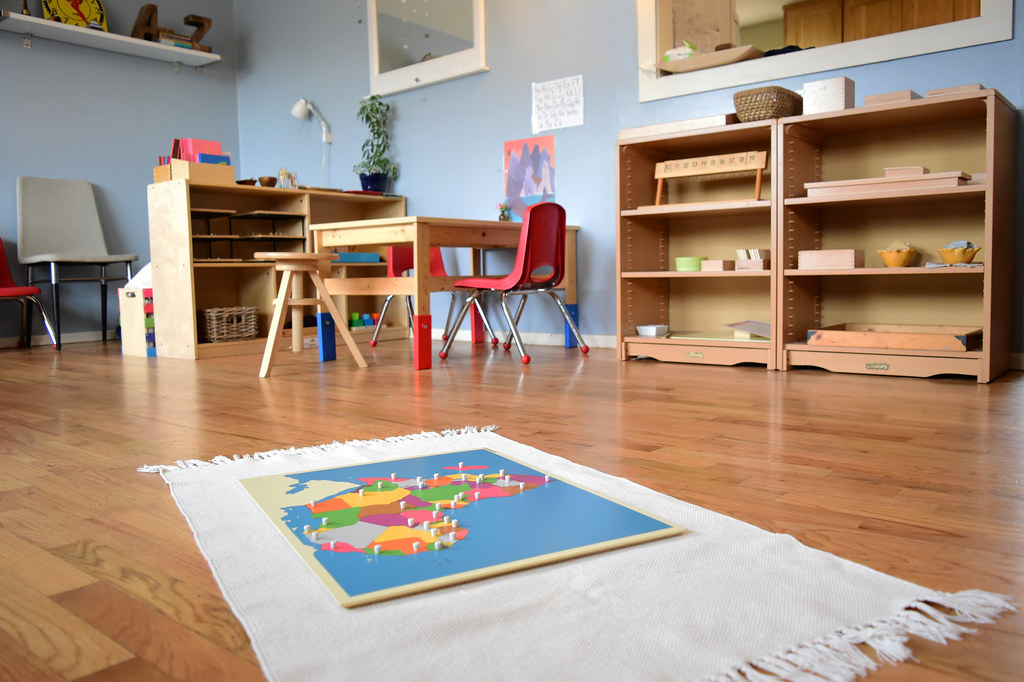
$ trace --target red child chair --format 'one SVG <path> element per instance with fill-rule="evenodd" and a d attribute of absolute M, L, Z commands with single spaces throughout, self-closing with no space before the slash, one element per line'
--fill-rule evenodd
<path fill-rule="evenodd" d="M 388 246 L 387 251 L 387 277 L 400 277 L 413 268 L 414 255 L 412 246 Z M 445 267 L 441 251 L 439 247 L 430 247 L 430 272 L 433 277 L 448 277 Z M 372 337 L 369 343 L 371 347 L 376 346 L 382 322 L 395 295 L 391 294 L 387 296 L 383 305 Z M 450 325 L 455 305 L 457 294 L 452 291 L 452 299 L 449 308 L 442 339 L 447 341 L 450 330 Z M 413 324 L 413 314 L 411 298 L 406 296 L 406 303 L 410 328 Z M 493 343 L 498 343 L 485 317 L 484 321 Z"/>
<path fill-rule="evenodd" d="M 566 220 L 564 208 L 557 203 L 545 202 L 528 207 L 525 213 L 515 263 L 510 274 L 501 278 L 474 277 L 458 280 L 454 286 L 471 290 L 439 355 L 444 360 L 447 356 L 456 331 L 461 324 L 470 305 L 474 304 L 480 309 L 480 297 L 487 291 L 500 292 L 500 303 L 511 333 L 503 346 L 506 350 L 511 347 L 510 340 L 514 340 L 523 364 L 530 363 L 530 357 L 526 352 L 517 325 L 529 294 L 546 293 L 554 300 L 575 338 L 582 353 L 586 354 L 589 350 L 562 300 L 554 291 L 563 278 L 565 266 L 565 240 Z M 507 298 L 512 295 L 522 296 L 515 315 L 510 312 Z"/>
<path fill-rule="evenodd" d="M 22 310 L 21 331 L 19 341 L 19 346 L 31 346 L 31 309 L 30 304 L 34 304 L 39 309 L 45 326 L 52 343 L 56 347 L 55 335 L 49 318 L 40 301 L 37 297 L 42 291 L 36 286 L 17 286 L 13 280 L 5 254 L 2 240 L 0 240 L 0 300 L 16 300 L 22 304 Z"/>

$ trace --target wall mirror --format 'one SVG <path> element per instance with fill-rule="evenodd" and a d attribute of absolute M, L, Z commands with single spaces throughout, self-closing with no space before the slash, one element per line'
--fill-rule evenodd
<path fill-rule="evenodd" d="M 968 17 L 901 31 L 867 37 L 823 44 L 813 49 L 747 60 L 680 73 L 670 73 L 658 67 L 667 42 L 669 48 L 676 39 L 672 27 L 673 5 L 683 5 L 696 11 L 699 7 L 717 23 L 720 38 L 713 44 L 732 43 L 740 47 L 744 43 L 760 42 L 767 48 L 785 46 L 771 44 L 794 36 L 792 26 L 787 37 L 779 23 L 788 12 L 790 24 L 797 24 L 798 10 L 808 10 L 807 16 L 821 18 L 823 12 L 856 17 L 862 35 L 865 20 L 889 16 L 895 24 L 921 4 L 912 0 L 716 0 L 636 0 L 637 14 L 639 73 L 639 98 L 642 102 L 820 72 L 1011 39 L 1013 22 L 1013 0 L 937 0 L 931 6 L 949 6 L 949 11 Z"/>
<path fill-rule="evenodd" d="M 372 94 L 386 95 L 442 82 L 488 70 L 486 63 L 484 19 L 484 0 L 368 0 L 368 20 L 370 61 L 370 90 Z"/>

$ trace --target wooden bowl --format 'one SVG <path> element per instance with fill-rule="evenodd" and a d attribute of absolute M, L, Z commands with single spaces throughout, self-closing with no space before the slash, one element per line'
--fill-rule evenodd
<path fill-rule="evenodd" d="M 251 178 L 247 179 L 237 180 L 235 184 L 252 186 L 256 185 L 256 179 Z"/>
<path fill-rule="evenodd" d="M 261 176 L 259 179 L 260 185 L 266 187 L 275 187 L 278 181 L 278 178 L 273 176 Z"/>
<path fill-rule="evenodd" d="M 938 251 L 944 262 L 948 264 L 967 263 L 971 263 L 976 254 L 980 251 L 980 247 L 966 248 L 958 247 L 956 248 L 939 248 Z"/>
<path fill-rule="evenodd" d="M 897 250 L 876 250 L 881 257 L 886 267 L 907 267 L 913 260 L 918 252 L 914 249 L 901 249 Z"/>

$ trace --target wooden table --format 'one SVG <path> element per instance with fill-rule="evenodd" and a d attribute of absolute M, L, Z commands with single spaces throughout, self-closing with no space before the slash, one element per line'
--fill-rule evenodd
<path fill-rule="evenodd" d="M 414 369 L 429 369 L 431 365 L 431 338 L 430 291 L 454 291 L 454 283 L 468 275 L 435 277 L 430 274 L 429 261 L 430 246 L 473 248 L 472 275 L 482 275 L 482 249 L 517 248 L 520 236 L 522 223 L 498 221 L 455 219 L 415 216 L 376 219 L 315 224 L 310 227 L 316 252 L 330 251 L 335 248 L 392 245 L 412 245 L 414 250 L 413 277 L 333 277 L 325 279 L 326 289 L 333 295 L 405 295 L 414 297 Z M 576 226 L 567 226 L 565 275 L 561 286 L 565 292 L 565 303 L 575 320 L 578 314 L 577 295 Z M 479 325 L 473 324 L 473 342 L 483 340 Z M 574 345 L 571 335 L 566 333 L 566 346 Z"/>

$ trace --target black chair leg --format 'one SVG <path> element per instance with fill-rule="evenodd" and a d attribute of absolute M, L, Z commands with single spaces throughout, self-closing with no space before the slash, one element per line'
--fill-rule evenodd
<path fill-rule="evenodd" d="M 101 334 L 102 340 L 105 344 L 108 340 L 107 315 L 107 306 L 108 308 L 107 293 L 108 289 L 104 272 L 101 276 L 100 290 L 101 288 Z"/>
<path fill-rule="evenodd" d="M 22 298 L 22 334 L 24 347 L 31 347 L 31 342 L 32 316 L 32 311 L 29 302 Z"/>
<path fill-rule="evenodd" d="M 59 296 L 59 278 L 58 267 L 56 263 L 50 263 L 51 279 L 51 287 L 53 310 L 54 317 L 53 322 L 55 341 L 55 346 L 57 350 L 61 350 L 61 334 L 60 319 Z"/>

